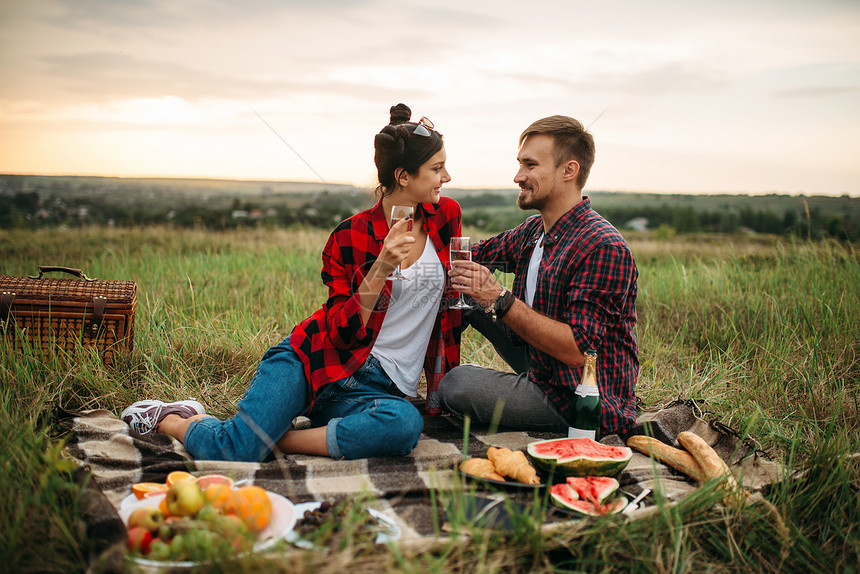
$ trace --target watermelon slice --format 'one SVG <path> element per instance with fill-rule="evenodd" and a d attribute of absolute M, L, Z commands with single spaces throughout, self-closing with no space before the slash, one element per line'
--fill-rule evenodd
<path fill-rule="evenodd" d="M 633 455 L 631 448 L 605 445 L 588 438 L 564 438 L 546 440 L 529 443 L 527 451 L 537 467 L 546 473 L 555 472 L 560 472 L 567 476 L 616 476 L 627 466 Z"/>
<path fill-rule="evenodd" d="M 597 505 L 601 504 L 619 489 L 619 483 L 615 478 L 600 476 L 595 477 L 567 477 L 566 481 L 576 492 L 581 500 L 589 501 Z"/>
<path fill-rule="evenodd" d="M 626 507 L 627 503 L 626 499 L 622 496 L 613 497 L 605 503 L 595 503 L 591 501 L 580 499 L 575 489 L 570 485 L 566 483 L 552 485 L 550 492 L 551 498 L 555 504 L 563 508 L 577 512 L 585 515 L 596 516 L 605 516 L 620 512 Z"/>

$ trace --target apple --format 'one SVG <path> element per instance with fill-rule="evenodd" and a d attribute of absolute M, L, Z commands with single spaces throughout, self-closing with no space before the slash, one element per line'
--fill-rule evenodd
<path fill-rule="evenodd" d="M 135 509 L 128 517 L 128 528 L 142 527 L 151 532 L 157 531 L 165 519 L 164 515 L 159 508 L 150 506 L 146 506 Z"/>
<path fill-rule="evenodd" d="M 203 492 L 199 485 L 194 481 L 186 480 L 172 484 L 165 495 L 165 501 L 169 513 L 174 516 L 191 516 L 198 512 L 205 504 L 206 500 Z"/>
<path fill-rule="evenodd" d="M 138 552 L 144 555 L 148 553 L 153 539 L 151 532 L 145 528 L 141 527 L 134 527 L 127 530 L 129 551 Z"/>

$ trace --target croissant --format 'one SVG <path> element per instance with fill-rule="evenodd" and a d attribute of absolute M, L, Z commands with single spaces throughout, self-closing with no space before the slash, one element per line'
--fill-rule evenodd
<path fill-rule="evenodd" d="M 516 480 L 521 483 L 528 484 L 540 484 L 540 480 L 535 469 L 528 461 L 522 451 L 512 451 L 507 448 L 503 448 L 489 447 L 487 453 L 488 458 L 492 461 L 498 473 Z"/>
<path fill-rule="evenodd" d="M 470 458 L 461 463 L 459 469 L 463 472 L 481 478 L 501 481 L 504 482 L 505 478 L 496 472 L 494 465 L 490 460 L 482 458 Z"/>

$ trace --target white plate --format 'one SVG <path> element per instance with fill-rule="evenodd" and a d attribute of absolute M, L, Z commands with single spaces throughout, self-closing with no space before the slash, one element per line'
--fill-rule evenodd
<path fill-rule="evenodd" d="M 374 541 L 377 544 L 383 544 L 396 541 L 401 537 L 402 533 L 400 528 L 394 520 L 376 509 L 368 508 L 367 510 L 379 523 L 382 529 L 377 535 Z M 315 549 L 316 547 L 310 542 L 298 536 L 294 528 L 284 537 L 287 541 L 301 548 L 308 549 Z M 303 518 L 306 511 L 312 511 L 317 509 L 321 506 L 322 502 L 309 502 L 296 504 L 295 509 L 297 517 L 297 522 Z"/>
<path fill-rule="evenodd" d="M 265 491 L 272 504 L 272 516 L 270 522 L 258 535 L 258 539 L 253 548 L 253 552 L 259 552 L 270 548 L 280 540 L 285 539 L 293 530 L 297 521 L 298 512 L 295 505 L 285 497 L 269 491 Z M 158 493 L 139 500 L 132 494 L 121 502 L 119 512 L 120 516 L 126 526 L 130 515 L 136 508 L 153 506 L 157 508 L 164 497 L 164 493 Z M 159 561 L 136 557 L 134 561 L 144 566 L 165 567 L 190 567 L 199 564 L 193 561 Z"/>

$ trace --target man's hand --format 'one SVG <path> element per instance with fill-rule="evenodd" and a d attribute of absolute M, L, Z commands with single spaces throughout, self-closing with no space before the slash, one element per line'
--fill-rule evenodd
<path fill-rule="evenodd" d="M 575 342 L 570 326 L 550 318 L 535 311 L 520 300 L 515 300 L 513 305 L 502 320 L 519 336 L 531 345 L 573 367 L 580 367 L 584 362 L 584 357 Z M 454 289 L 472 297 L 483 307 L 487 307 L 500 296 L 501 286 L 487 267 L 471 261 L 454 261 L 449 272 Z"/>
<path fill-rule="evenodd" d="M 487 307 L 500 296 L 502 288 L 489 269 L 473 261 L 452 261 L 452 268 L 449 272 L 454 289 L 472 297 L 483 307 Z"/>

